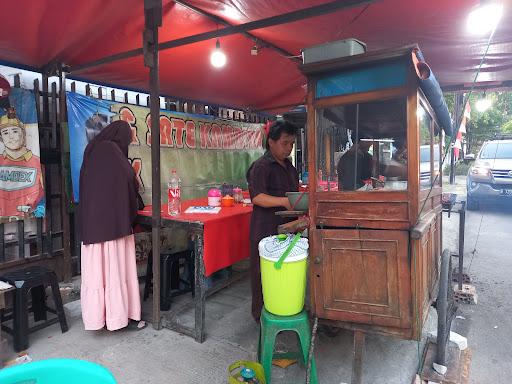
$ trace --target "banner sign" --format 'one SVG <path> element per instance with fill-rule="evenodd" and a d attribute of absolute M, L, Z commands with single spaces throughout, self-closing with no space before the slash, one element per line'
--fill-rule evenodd
<path fill-rule="evenodd" d="M 225 183 L 246 187 L 245 174 L 251 163 L 263 154 L 261 125 L 220 119 L 213 116 L 183 113 L 160 110 L 160 130 L 162 190 L 162 197 L 167 196 L 166 190 L 172 169 L 176 170 L 182 181 L 182 198 L 186 199 L 205 196 L 209 188 Z M 79 202 L 79 175 L 85 148 L 88 142 L 107 125 L 112 121 L 120 119 L 129 123 L 132 128 L 132 141 L 129 151 L 130 160 L 142 187 L 141 195 L 146 203 L 151 202 L 151 120 L 149 108 L 111 101 L 97 99 L 70 92 L 67 95 L 67 103 L 71 158 L 71 167 L 74 201 Z"/>
<path fill-rule="evenodd" d="M 43 183 L 43 177 L 40 158 L 39 136 L 34 92 L 18 88 L 12 88 L 9 93 L 8 100 L 4 98 L 0 112 L 0 222 L 6 222 L 34 217 L 45 217 L 45 197 Z"/>

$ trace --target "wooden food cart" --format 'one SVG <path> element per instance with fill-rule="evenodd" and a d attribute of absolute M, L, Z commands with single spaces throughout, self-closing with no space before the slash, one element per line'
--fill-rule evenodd
<path fill-rule="evenodd" d="M 365 331 L 408 339 L 419 339 L 430 306 L 437 297 L 441 262 L 442 194 L 441 163 L 444 137 L 442 129 L 451 134 L 451 123 L 439 119 L 447 114 L 446 104 L 442 101 L 440 109 L 434 110 L 425 94 L 432 89 L 423 87 L 426 65 L 417 46 L 392 51 L 376 52 L 305 65 L 301 68 L 308 78 L 307 123 L 309 186 L 310 243 L 311 255 L 310 274 L 312 310 L 320 320 L 334 326 L 354 330 L 354 353 L 353 382 L 361 382 L 361 357 Z M 444 251 L 445 269 L 449 267 L 449 254 Z M 445 272 L 444 285 L 449 282 Z"/>

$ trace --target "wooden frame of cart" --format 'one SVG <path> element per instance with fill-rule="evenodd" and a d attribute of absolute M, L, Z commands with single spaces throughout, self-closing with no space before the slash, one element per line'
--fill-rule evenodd
<path fill-rule="evenodd" d="M 409 339 L 419 339 L 430 306 L 436 298 L 441 265 L 442 227 L 442 206 L 441 163 L 444 140 L 441 127 L 451 130 L 440 118 L 421 89 L 417 63 L 412 60 L 420 50 L 414 46 L 392 51 L 378 52 L 305 65 L 301 68 L 308 78 L 307 123 L 308 145 L 310 240 L 311 258 L 310 273 L 312 310 L 324 323 L 356 331 L 355 347 L 361 351 L 365 331 Z M 361 181 L 359 167 L 364 167 L 371 176 L 366 182 Z M 353 172 L 347 172 L 347 163 L 355 168 Z"/>

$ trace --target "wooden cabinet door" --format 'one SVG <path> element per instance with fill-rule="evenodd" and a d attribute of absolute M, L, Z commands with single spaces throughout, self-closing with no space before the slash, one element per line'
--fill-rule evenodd
<path fill-rule="evenodd" d="M 312 303 L 317 315 L 322 318 L 390 327 L 409 328 L 411 319 L 411 280 L 408 253 L 408 231 L 340 229 L 325 230 L 313 229 L 310 234 L 312 263 L 311 271 L 312 291 Z"/>

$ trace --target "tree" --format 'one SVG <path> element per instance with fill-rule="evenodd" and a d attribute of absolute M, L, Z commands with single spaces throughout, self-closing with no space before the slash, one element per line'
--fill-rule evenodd
<path fill-rule="evenodd" d="M 505 133 L 511 133 L 512 135 L 512 120 L 510 120 L 504 124 L 503 125 L 501 129 L 502 132 Z"/>
<path fill-rule="evenodd" d="M 486 97 L 492 100 L 492 106 L 487 111 L 483 112 L 478 111 L 475 104 L 482 96 L 481 92 L 472 93 L 470 100 L 471 113 L 471 117 L 466 126 L 467 133 L 466 136 L 468 147 L 472 152 L 476 152 L 484 141 L 493 138 L 496 133 L 507 132 L 512 133 L 512 92 L 497 91 L 499 92 L 487 92 Z M 446 94 L 445 97 L 448 107 L 455 121 L 454 112 L 454 94 Z"/>

